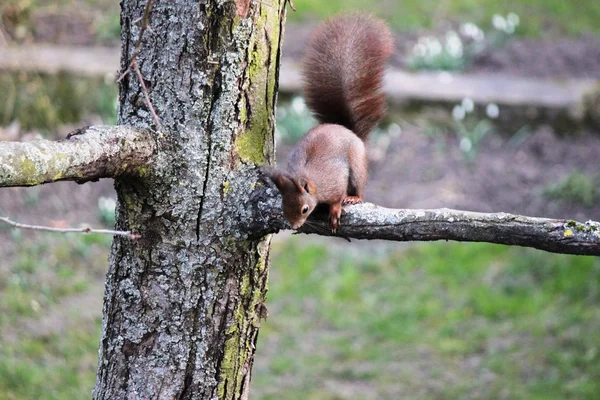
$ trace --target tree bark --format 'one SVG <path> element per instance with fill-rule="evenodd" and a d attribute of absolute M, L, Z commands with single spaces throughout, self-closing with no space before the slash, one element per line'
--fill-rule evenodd
<path fill-rule="evenodd" d="M 273 132 L 279 58 L 285 12 L 282 1 L 271 0 L 269 4 L 239 0 L 235 2 L 171 0 L 154 4 L 149 15 L 149 26 L 141 40 L 137 62 L 162 127 L 158 151 L 147 174 L 137 180 L 119 176 L 115 182 L 118 196 L 117 229 L 137 231 L 142 237 L 137 242 L 115 237 L 111 253 L 105 293 L 102 335 L 94 399 L 235 399 L 247 397 L 250 374 L 266 289 L 270 237 L 251 237 L 244 230 L 252 216 L 246 207 L 258 178 L 256 166 L 273 160 Z M 136 75 L 130 72 L 120 81 L 119 124 L 157 128 Z M 127 70 L 137 44 L 145 2 L 126 0 L 122 2 L 122 72 Z"/>

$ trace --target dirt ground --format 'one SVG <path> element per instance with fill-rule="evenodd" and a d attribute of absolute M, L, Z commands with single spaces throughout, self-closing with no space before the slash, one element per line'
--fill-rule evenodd
<path fill-rule="evenodd" d="M 497 47 L 489 47 L 474 57 L 471 64 L 467 66 L 465 73 L 480 73 L 510 75 L 540 78 L 583 78 L 600 79 L 600 37 L 587 35 L 577 38 L 567 38 L 511 39 L 505 46 Z M 286 28 L 283 53 L 284 57 L 297 58 L 301 57 L 314 26 L 301 26 L 289 23 Z M 416 42 L 419 36 L 411 33 L 396 33 L 394 37 L 395 43 L 395 52 L 391 60 L 391 66 L 406 68 L 406 55 Z"/>
<path fill-rule="evenodd" d="M 574 137 L 558 137 L 547 127 L 537 130 L 517 146 L 510 139 L 491 134 L 480 147 L 473 163 L 467 163 L 460 152 L 457 139 L 427 136 L 415 129 L 405 129 L 399 137 L 391 139 L 384 151 L 376 143 L 370 154 L 377 153 L 378 160 L 372 160 L 370 166 L 370 177 L 366 194 L 367 200 L 390 208 L 437 208 L 444 207 L 483 212 L 504 212 L 542 217 L 574 219 L 583 221 L 600 219 L 600 204 L 590 207 L 558 200 L 551 200 L 542 194 L 544 189 L 577 170 L 585 174 L 593 175 L 599 173 L 598 162 L 600 158 L 600 136 L 591 134 Z M 280 146 L 277 155 L 278 162 L 284 164 L 289 149 Z"/>

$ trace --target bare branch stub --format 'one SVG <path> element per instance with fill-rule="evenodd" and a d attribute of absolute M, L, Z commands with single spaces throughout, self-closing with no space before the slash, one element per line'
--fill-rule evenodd
<path fill-rule="evenodd" d="M 38 140 L 27 142 L 0 142 L 0 187 L 23 186 L 33 186 L 51 182 L 69 180 L 81 183 L 97 180 L 101 178 L 111 178 L 130 175 L 137 176 L 147 171 L 151 164 L 151 160 L 158 150 L 158 140 L 152 131 L 124 126 L 93 126 L 76 130 L 68 139 L 56 141 Z"/>

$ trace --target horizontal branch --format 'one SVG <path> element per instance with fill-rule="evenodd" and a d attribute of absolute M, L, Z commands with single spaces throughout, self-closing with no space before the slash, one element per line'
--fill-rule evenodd
<path fill-rule="evenodd" d="M 139 234 L 132 233 L 131 231 L 121 231 L 105 229 L 98 229 L 89 227 L 73 228 L 62 228 L 47 226 L 25 224 L 14 221 L 6 217 L 0 217 L 0 221 L 5 223 L 15 228 L 22 229 L 34 230 L 58 233 L 85 233 L 106 234 L 114 236 L 126 236 L 130 239 L 135 240 L 140 238 Z"/>
<path fill-rule="evenodd" d="M 501 213 L 483 213 L 445 209 L 420 210 L 416 209 L 390 209 L 367 203 L 344 207 L 340 227 L 335 235 L 328 227 L 326 214 L 310 215 L 309 223 L 302 226 L 297 232 L 360 239 L 378 239 L 394 241 L 429 241 L 448 240 L 466 242 L 482 242 L 529 247 L 556 253 L 584 255 L 600 255 L 600 223 L 592 221 L 582 223 L 571 220 L 537 218 Z M 253 224 L 249 229 L 259 235 L 276 232 L 282 229 L 291 229 L 282 215 L 279 196 L 273 194 L 275 189 L 259 190 L 254 195 L 256 209 Z"/>
<path fill-rule="evenodd" d="M 30 186 L 65 180 L 71 180 L 79 183 L 123 175 L 139 175 L 143 173 L 156 149 L 156 141 L 152 131 L 122 126 L 95 126 L 79 129 L 69 135 L 67 139 L 57 141 L 39 140 L 27 142 L 0 142 L 0 187 L 19 186 Z"/>

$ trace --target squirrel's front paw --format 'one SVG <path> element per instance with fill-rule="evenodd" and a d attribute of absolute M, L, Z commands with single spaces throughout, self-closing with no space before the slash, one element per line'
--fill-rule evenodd
<path fill-rule="evenodd" d="M 336 203 L 338 204 L 333 204 L 330 206 L 329 221 L 330 226 L 333 232 L 335 233 L 339 227 L 341 217 L 342 205 L 341 203 Z"/>
<path fill-rule="evenodd" d="M 356 204 L 363 203 L 363 199 L 361 197 L 357 196 L 348 196 L 343 200 L 342 205 L 352 205 Z"/>

